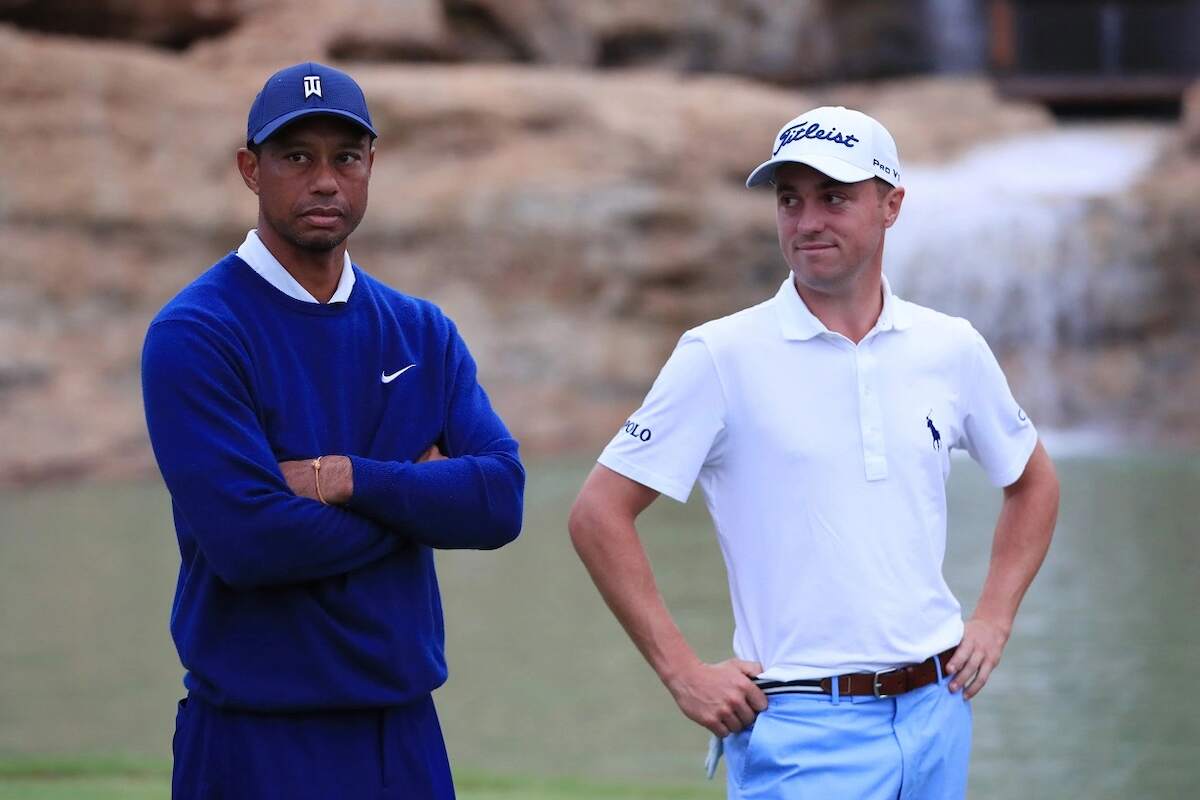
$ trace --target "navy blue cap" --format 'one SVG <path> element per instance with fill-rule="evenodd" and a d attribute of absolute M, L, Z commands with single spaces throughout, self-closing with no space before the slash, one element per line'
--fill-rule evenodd
<path fill-rule="evenodd" d="M 340 116 L 355 122 L 374 137 L 378 135 L 373 127 L 362 90 L 352 77 L 344 72 L 315 62 L 307 62 L 283 69 L 271 76 L 256 97 L 250 109 L 247 122 L 247 143 L 260 144 L 286 124 L 305 116 L 319 114 Z"/>

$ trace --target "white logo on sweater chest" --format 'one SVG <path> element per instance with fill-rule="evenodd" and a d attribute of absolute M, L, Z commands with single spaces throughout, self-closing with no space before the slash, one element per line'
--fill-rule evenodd
<path fill-rule="evenodd" d="M 410 365 L 391 374 L 383 373 L 381 376 L 382 383 L 386 384 L 391 382 L 408 370 L 416 366 L 416 364 L 410 364 Z"/>

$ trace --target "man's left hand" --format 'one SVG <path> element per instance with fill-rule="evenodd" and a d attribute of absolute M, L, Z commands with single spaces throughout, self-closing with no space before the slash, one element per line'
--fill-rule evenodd
<path fill-rule="evenodd" d="M 339 505 L 348 502 L 353 492 L 353 473 L 349 458 L 339 455 L 321 456 L 320 481 L 321 494 L 328 505 Z M 316 473 L 310 459 L 279 462 L 279 466 L 286 482 L 295 495 L 319 501 L 316 489 Z"/>
<path fill-rule="evenodd" d="M 987 619 L 974 617 L 965 623 L 963 638 L 946 668 L 947 675 L 953 676 L 949 688 L 953 693 L 963 689 L 965 699 L 970 699 L 980 692 L 986 684 L 992 671 L 1000 661 L 1000 657 L 1009 637 L 1010 627 Z"/>

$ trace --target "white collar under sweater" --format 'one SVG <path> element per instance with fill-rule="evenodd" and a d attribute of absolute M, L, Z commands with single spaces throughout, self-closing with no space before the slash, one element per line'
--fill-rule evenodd
<path fill-rule="evenodd" d="M 255 229 L 250 229 L 246 238 L 236 251 L 237 255 L 257 273 L 277 289 L 292 298 L 306 302 L 319 303 L 316 298 L 297 282 L 261 241 Z M 344 256 L 343 268 L 336 290 L 328 302 L 333 303 L 348 301 L 355 279 L 350 257 L 347 251 Z"/>

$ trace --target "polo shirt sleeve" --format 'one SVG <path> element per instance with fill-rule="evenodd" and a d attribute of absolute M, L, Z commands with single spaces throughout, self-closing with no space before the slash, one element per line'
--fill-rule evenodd
<path fill-rule="evenodd" d="M 618 431 L 598 459 L 599 463 L 628 478 L 681 502 L 686 502 L 702 467 L 717 458 L 725 427 L 726 406 L 722 387 L 708 347 L 701 338 L 690 332 L 684 335 L 661 371 L 641 406 Z"/>
<path fill-rule="evenodd" d="M 965 383 L 962 396 L 966 399 L 963 426 L 963 445 L 974 460 L 982 466 L 992 483 L 1000 488 L 1010 485 L 1021 476 L 1037 442 L 1038 436 L 1034 426 L 1013 396 L 1003 371 L 983 337 L 968 324 L 970 339 L 967 363 L 964 368 Z"/>

